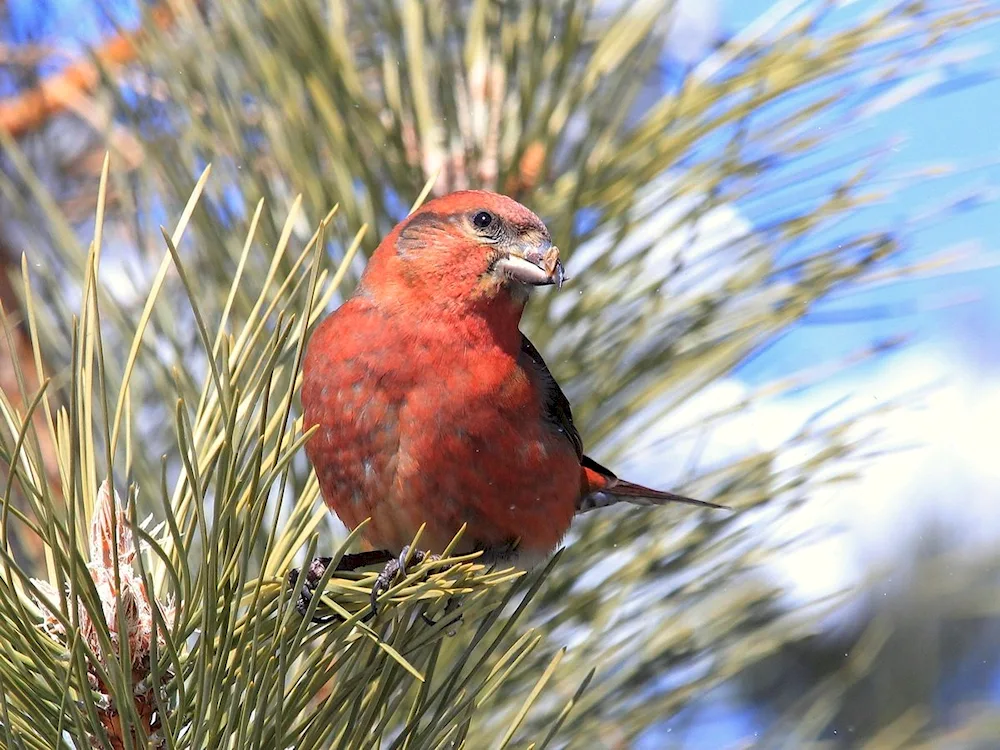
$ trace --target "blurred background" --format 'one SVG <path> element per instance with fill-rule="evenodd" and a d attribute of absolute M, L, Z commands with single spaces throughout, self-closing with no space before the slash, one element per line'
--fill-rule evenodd
<path fill-rule="evenodd" d="M 273 247 L 297 193 L 303 199 L 292 237 L 304 243 L 333 204 L 341 205 L 327 249 L 333 266 L 363 223 L 369 252 L 431 179 L 434 193 L 480 186 L 512 194 L 543 215 L 568 259 L 569 286 L 535 299 L 525 323 L 568 393 L 586 440 L 623 474 L 729 504 L 738 512 L 723 520 L 673 509 L 583 519 L 535 620 L 556 647 L 571 645 L 566 672 L 603 663 L 589 710 L 564 730 L 607 747 L 1000 747 L 1000 559 L 1000 270 L 1000 29 L 995 2 L 684 0 L 669 2 L 281 1 L 8 0 L 0 4 L 0 243 L 10 282 L 0 288 L 4 309 L 18 315 L 22 252 L 46 307 L 39 312 L 49 373 L 68 366 L 69 319 L 76 309 L 103 154 L 113 155 L 101 280 L 113 298 L 108 346 L 125 346 L 164 252 L 156 227 L 173 224 L 204 165 L 214 167 L 186 252 L 207 305 L 221 310 L 255 204 L 263 197 L 260 247 Z M 196 383 L 206 373 L 188 312 L 160 308 L 154 317 L 154 350 L 136 397 L 148 428 L 149 466 L 139 458 L 129 479 L 158 487 L 159 454 L 171 455 L 173 435 L 155 429 L 172 407 L 161 386 L 177 366 Z M 29 350 L 19 338 L 6 347 L 3 388 L 16 392 L 11 357 L 32 371 Z M 263 277 L 271 260 L 265 250 L 249 257 L 246 278 Z M 341 290 L 347 294 L 365 264 L 361 252 Z"/>

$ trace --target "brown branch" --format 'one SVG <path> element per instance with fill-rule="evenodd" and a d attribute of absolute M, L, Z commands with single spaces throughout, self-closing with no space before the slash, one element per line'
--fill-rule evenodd
<path fill-rule="evenodd" d="M 0 64 L 12 66 L 29 67 L 35 67 L 48 58 L 62 53 L 48 46 L 30 45 L 0 45 Z"/>
<path fill-rule="evenodd" d="M 84 92 L 91 92 L 96 89 L 100 79 L 99 67 L 90 60 L 81 60 L 70 65 L 59 73 L 45 79 L 35 88 L 0 102 L 0 127 L 16 137 L 35 130 L 45 123 L 50 117 L 71 107 Z M 135 59 L 137 50 L 132 38 L 122 34 L 112 38 L 94 50 L 94 55 L 102 66 L 122 65 Z M 155 26 L 161 29 L 170 28 L 175 16 L 165 3 L 152 8 L 151 17 Z"/>

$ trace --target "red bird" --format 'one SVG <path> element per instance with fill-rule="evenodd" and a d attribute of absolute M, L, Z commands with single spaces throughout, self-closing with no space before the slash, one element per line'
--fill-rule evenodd
<path fill-rule="evenodd" d="M 302 394 L 305 428 L 319 427 L 305 445 L 327 505 L 352 529 L 370 517 L 363 536 L 373 547 L 403 554 L 422 523 L 426 525 L 419 545 L 440 553 L 464 524 L 466 528 L 457 552 L 482 551 L 485 560 L 509 560 L 528 567 L 556 549 L 577 513 L 623 501 L 644 505 L 676 501 L 702 506 L 721 507 L 624 481 L 586 455 L 567 400 L 540 355 L 518 326 L 532 286 L 562 285 L 563 269 L 546 227 L 534 213 L 506 196 L 467 190 L 433 200 L 398 224 L 374 252 L 353 296 L 315 329 L 304 362 Z"/>

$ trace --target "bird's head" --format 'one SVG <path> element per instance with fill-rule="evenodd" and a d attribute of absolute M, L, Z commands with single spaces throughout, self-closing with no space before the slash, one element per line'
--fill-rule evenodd
<path fill-rule="evenodd" d="M 446 307 L 467 306 L 512 306 L 521 311 L 532 286 L 561 285 L 565 277 L 558 250 L 552 243 L 548 230 L 533 212 L 508 197 L 484 191 L 461 191 L 432 200 L 398 224 L 379 246 L 373 255 L 361 283 L 361 292 L 381 296 L 394 296 Z"/>

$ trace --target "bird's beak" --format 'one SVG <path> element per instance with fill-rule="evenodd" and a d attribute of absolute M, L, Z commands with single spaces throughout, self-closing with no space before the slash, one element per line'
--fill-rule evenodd
<path fill-rule="evenodd" d="M 497 267 L 510 278 L 525 284 L 534 286 L 555 285 L 560 288 L 566 279 L 563 267 L 559 259 L 559 249 L 546 241 L 543 245 L 528 244 L 517 245 L 510 249 L 507 255 L 497 262 Z"/>

